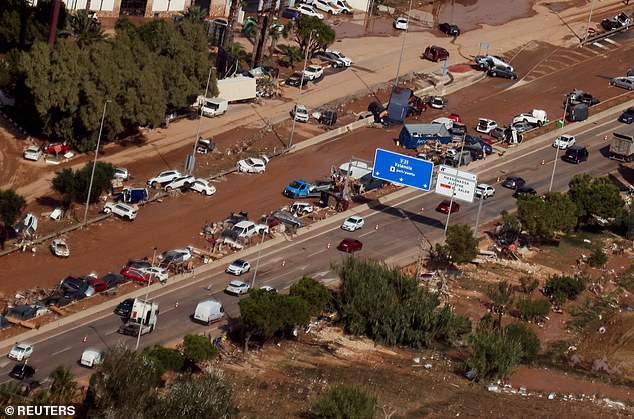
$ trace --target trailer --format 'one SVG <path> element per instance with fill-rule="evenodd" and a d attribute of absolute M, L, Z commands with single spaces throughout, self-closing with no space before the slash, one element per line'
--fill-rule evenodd
<path fill-rule="evenodd" d="M 132 336 L 136 336 L 140 333 L 142 335 L 150 333 L 155 329 L 159 313 L 159 306 L 156 302 L 135 299 L 127 323 L 119 328 L 118 333 Z"/>
<path fill-rule="evenodd" d="M 613 132 L 613 139 L 609 149 L 609 158 L 612 159 L 627 162 L 634 160 L 634 125 L 627 126 L 629 127 L 622 128 L 617 131 Z"/>
<path fill-rule="evenodd" d="M 224 99 L 230 103 L 235 102 L 254 100 L 257 96 L 256 79 L 254 78 L 240 76 L 242 77 L 236 77 L 217 80 L 217 85 L 219 93 L 218 98 Z"/>
<path fill-rule="evenodd" d="M 399 141 L 400 145 L 408 149 L 414 149 L 428 142 L 433 141 L 439 142 L 443 144 L 448 144 L 452 139 L 452 135 L 444 124 L 405 124 L 399 135 Z"/>

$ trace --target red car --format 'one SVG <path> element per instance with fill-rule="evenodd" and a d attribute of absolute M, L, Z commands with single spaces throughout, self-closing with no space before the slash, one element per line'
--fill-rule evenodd
<path fill-rule="evenodd" d="M 91 285 L 94 289 L 96 294 L 104 291 L 108 289 L 108 285 L 101 279 L 93 278 L 95 279 L 88 280 L 87 283 Z"/>
<path fill-rule="evenodd" d="M 460 206 L 458 203 L 454 201 L 453 203 L 449 200 L 444 200 L 437 206 L 436 210 L 443 213 L 448 214 L 450 211 L 450 205 L 451 207 L 451 213 L 459 212 Z"/>
<path fill-rule="evenodd" d="M 149 275 L 142 272 L 135 268 L 131 267 L 126 267 L 120 271 L 121 276 L 122 275 L 127 279 L 135 282 L 144 283 L 144 284 L 149 281 L 154 282 Z"/>
<path fill-rule="evenodd" d="M 70 145 L 66 142 L 61 142 L 56 143 L 46 143 L 42 145 L 42 152 L 49 154 L 63 154 L 67 153 L 70 149 Z"/>
<path fill-rule="evenodd" d="M 452 113 L 449 115 L 449 119 L 455 122 L 461 123 L 463 122 L 461 118 L 458 114 L 454 113 Z"/>
<path fill-rule="evenodd" d="M 348 253 L 354 252 L 362 249 L 362 242 L 358 240 L 350 238 L 344 238 L 340 243 L 337 248 L 338 249 L 342 251 L 344 251 Z"/>

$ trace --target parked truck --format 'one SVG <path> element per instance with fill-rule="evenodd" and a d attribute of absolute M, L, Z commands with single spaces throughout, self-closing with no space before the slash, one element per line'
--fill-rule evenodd
<path fill-rule="evenodd" d="M 221 98 L 206 98 L 201 96 L 197 102 L 200 107 L 200 111 L 203 116 L 209 117 L 213 117 L 218 116 L 223 114 L 227 111 L 228 107 L 228 100 Z"/>
<path fill-rule="evenodd" d="M 217 80 L 217 85 L 219 93 L 217 98 L 221 98 L 231 103 L 234 102 L 247 101 L 255 99 L 257 95 L 256 80 L 255 78 L 247 77 L 235 77 Z"/>
<path fill-rule="evenodd" d="M 119 328 L 118 333 L 132 336 L 136 336 L 140 333 L 142 335 L 150 333 L 155 329 L 159 313 L 159 304 L 151 301 L 135 299 L 127 323 L 123 325 Z"/>
<path fill-rule="evenodd" d="M 629 162 L 634 160 L 634 124 L 613 133 L 613 139 L 609 149 L 609 155 L 610 159 L 621 160 L 619 161 Z"/>
<path fill-rule="evenodd" d="M 221 303 L 215 300 L 207 300 L 199 303 L 196 308 L 193 317 L 194 320 L 204 323 L 208 325 L 215 321 L 220 320 L 224 314 L 224 310 Z"/>
<path fill-rule="evenodd" d="M 140 202 L 144 202 L 148 200 L 149 194 L 147 188 L 125 188 L 119 193 L 115 194 L 114 199 L 119 202 L 122 202 L 130 204 L 136 204 Z"/>
<path fill-rule="evenodd" d="M 296 179 L 286 186 L 283 192 L 285 196 L 295 199 L 313 197 L 320 197 L 322 191 L 326 191 L 330 190 L 332 186 L 332 182 L 327 180 L 321 181 L 315 181 L 310 183 L 301 179 Z"/>

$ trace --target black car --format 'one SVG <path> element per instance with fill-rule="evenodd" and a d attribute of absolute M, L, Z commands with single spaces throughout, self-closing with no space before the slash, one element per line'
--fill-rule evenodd
<path fill-rule="evenodd" d="M 524 179 L 520 177 L 514 176 L 508 176 L 502 184 L 502 186 L 508 188 L 512 189 L 516 189 L 522 186 L 526 183 Z"/>
<path fill-rule="evenodd" d="M 446 23 L 441 23 L 439 26 L 439 30 L 450 36 L 459 36 L 460 34 L 460 30 L 458 26 L 454 24 Z"/>
<path fill-rule="evenodd" d="M 588 161 L 589 153 L 586 147 L 580 146 L 571 146 L 566 149 L 566 152 L 562 159 L 563 160 L 571 163 L 578 164 L 584 161 Z"/>
<path fill-rule="evenodd" d="M 125 281 L 125 277 L 123 275 L 116 273 L 109 273 L 100 278 L 106 283 L 107 287 L 107 288 L 111 288 L 116 287 Z"/>
<path fill-rule="evenodd" d="M 524 195 L 536 195 L 537 193 L 535 189 L 531 187 L 526 185 L 521 185 L 523 186 L 518 187 L 514 194 L 513 195 L 514 198 L 520 198 Z"/>
<path fill-rule="evenodd" d="M 487 71 L 487 74 L 493 77 L 499 77 L 508 78 L 512 80 L 514 80 L 517 78 L 517 74 L 513 70 L 506 66 L 502 66 L 498 65 L 491 68 Z"/>
<path fill-rule="evenodd" d="M 46 306 L 51 306 L 62 307 L 68 305 L 74 299 L 63 295 L 52 295 L 40 301 Z"/>
<path fill-rule="evenodd" d="M 619 116 L 618 121 L 623 122 L 628 124 L 632 124 L 634 121 L 634 107 L 631 107 L 627 109 Z"/>
<path fill-rule="evenodd" d="M 20 380 L 27 378 L 31 378 L 35 373 L 35 369 L 31 366 L 24 363 L 20 363 L 15 365 L 12 369 L 9 374 L 10 377 Z"/>
<path fill-rule="evenodd" d="M 303 77 L 301 72 L 295 72 L 292 74 L 286 79 L 285 83 L 290 86 L 299 87 L 300 85 L 304 86 L 307 84 L 309 80 L 307 78 Z"/>
<path fill-rule="evenodd" d="M 613 17 L 602 20 L 601 25 L 606 31 L 611 31 L 620 28 L 631 22 L 629 17 L 626 13 L 622 12 L 617 15 Z"/>
<path fill-rule="evenodd" d="M 115 308 L 114 313 L 123 317 L 127 317 L 129 316 L 132 309 L 134 303 L 134 299 L 130 298 L 129 298 L 119 303 L 117 307 Z"/>
<path fill-rule="evenodd" d="M 345 67 L 345 63 L 344 63 L 334 54 L 328 51 L 321 51 L 313 55 L 314 58 L 322 60 L 327 62 L 336 68 Z"/>
<path fill-rule="evenodd" d="M 94 289 L 86 282 L 81 278 L 69 277 L 68 277 L 61 281 L 59 287 L 64 293 L 68 293 L 79 296 L 79 295 L 90 296 L 94 294 Z"/>

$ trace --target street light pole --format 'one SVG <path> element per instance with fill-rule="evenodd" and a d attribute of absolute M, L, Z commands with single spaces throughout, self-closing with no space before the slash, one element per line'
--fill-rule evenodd
<path fill-rule="evenodd" d="M 589 35 L 589 31 L 591 22 L 592 15 L 595 2 L 596 1 L 592 0 L 591 5 L 591 7 L 588 19 L 585 36 L 584 36 L 583 41 L 584 45 L 587 41 L 587 39 Z"/>
<path fill-rule="evenodd" d="M 559 150 L 560 150 L 559 144 L 557 144 L 555 158 L 551 175 L 548 192 L 551 192 L 555 174 L 556 167 L 558 159 Z M 563 133 L 563 131 L 565 123 L 566 113 L 567 115 L 568 101 L 569 103 L 568 97 L 566 97 L 565 102 L 564 113 L 563 117 L 561 121 L 561 127 L 559 137 L 560 140 Z"/>
<path fill-rule="evenodd" d="M 151 281 L 151 276 L 148 278 L 144 303 L 144 307 L 143 312 L 141 319 L 141 322 L 139 323 L 139 327 L 135 349 L 135 351 L 137 351 L 139 347 L 141 334 L 143 323 L 143 319 L 145 318 L 146 314 L 147 302 L 149 295 L 149 288 Z M 150 266 L 154 267 L 157 248 L 158 247 L 154 247 L 153 250 L 152 265 Z"/>
<path fill-rule="evenodd" d="M 251 289 L 254 289 L 255 282 L 261 254 L 263 241 L 264 241 L 264 236 L 266 232 L 263 228 L 260 244 L 260 248 L 259 248 L 255 266 L 251 285 Z M 265 225 L 268 226 L 269 217 L 266 217 L 265 221 Z"/>
<path fill-rule="evenodd" d="M 401 49 L 398 63 L 397 67 L 397 71 L 395 80 L 394 87 L 397 87 L 398 85 L 399 76 L 403 55 L 405 44 L 406 36 L 408 32 L 409 28 L 411 9 L 412 11 L 412 0 L 410 0 L 409 6 L 409 10 L 407 16 L 407 26 L 404 34 L 403 35 L 402 45 Z"/>
<path fill-rule="evenodd" d="M 203 115 L 203 104 L 199 104 L 200 112 L 199 118 L 199 122 L 197 128 L 195 141 L 194 143 L 192 157 L 196 156 L 196 151 L 199 138 L 200 138 L 200 134 Z M 210 81 L 210 79 L 213 69 L 214 68 L 210 67 L 207 80 L 204 97 L 206 99 L 208 93 L 208 89 Z M 192 162 L 191 168 L 189 172 L 190 175 L 193 174 L 195 163 L 195 158 Z"/>
<path fill-rule="evenodd" d="M 107 104 L 111 102 L 111 100 L 105 100 L 104 105 L 100 126 L 97 143 L 95 151 L 95 155 L 91 175 L 89 185 L 88 193 L 86 201 L 84 216 L 82 225 L 82 229 L 86 224 L 90 198 L 96 166 L 100 144 L 101 137 L 103 128 Z"/>
<path fill-rule="evenodd" d="M 293 139 L 296 123 L 296 111 L 300 101 L 303 86 L 304 82 L 304 72 L 307 65 L 308 54 L 310 45 L 312 40 L 313 31 L 311 31 L 309 35 L 309 40 L 306 48 L 304 64 L 300 81 L 299 90 L 295 106 L 295 110 L 293 114 L 292 128 L 290 135 L 289 143 L 287 148 L 289 149 L 292 147 Z"/>

